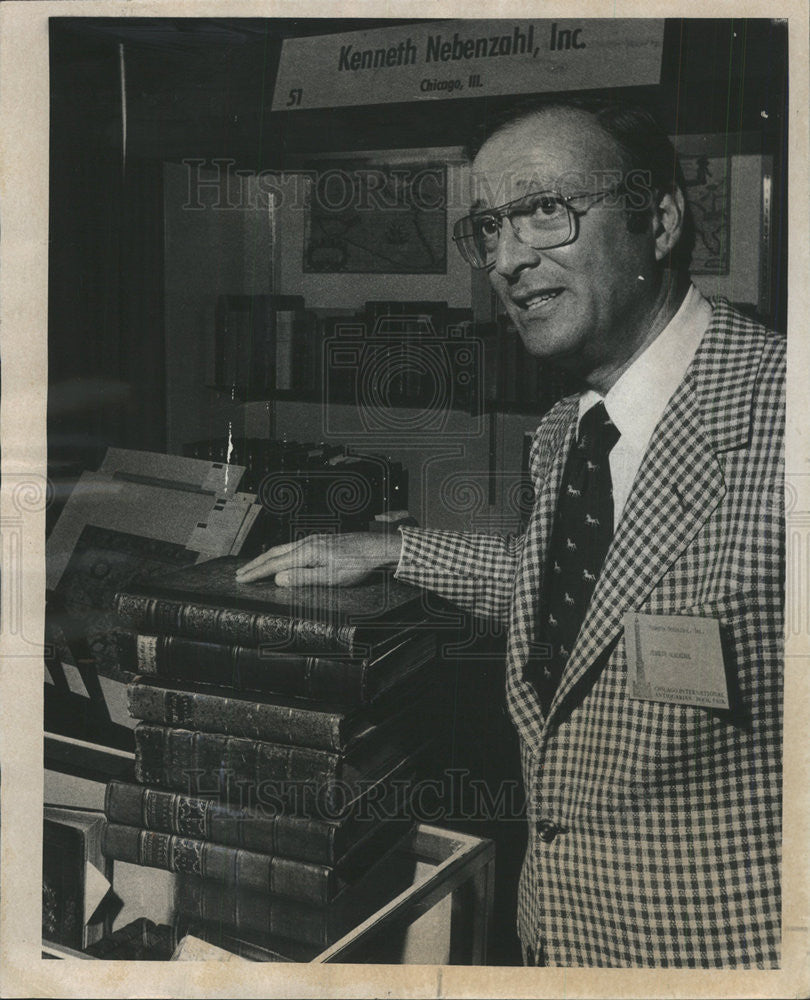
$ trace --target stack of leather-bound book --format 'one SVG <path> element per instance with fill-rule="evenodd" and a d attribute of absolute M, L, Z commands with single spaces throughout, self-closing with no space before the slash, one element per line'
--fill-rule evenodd
<path fill-rule="evenodd" d="M 397 845 L 410 830 L 409 794 L 431 754 L 437 707 L 436 629 L 418 590 L 384 575 L 352 588 L 281 588 L 268 581 L 237 585 L 234 574 L 241 560 L 227 556 L 132 585 L 117 594 L 121 667 L 135 674 L 128 686 L 129 711 L 135 719 L 135 783 L 108 782 L 103 850 L 108 858 L 175 871 L 176 924 L 214 943 L 244 941 L 291 959 L 305 960 L 331 944 L 403 888 L 404 868 L 396 862 Z"/>

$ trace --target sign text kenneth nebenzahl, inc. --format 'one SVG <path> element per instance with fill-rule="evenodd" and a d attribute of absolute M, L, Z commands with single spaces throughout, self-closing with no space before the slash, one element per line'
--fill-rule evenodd
<path fill-rule="evenodd" d="M 663 20 L 586 19 L 529 21 L 480 20 L 435 22 L 366 31 L 284 40 L 274 98 L 273 111 L 402 102 L 429 99 L 651 84 L 659 82 L 663 36 Z"/>

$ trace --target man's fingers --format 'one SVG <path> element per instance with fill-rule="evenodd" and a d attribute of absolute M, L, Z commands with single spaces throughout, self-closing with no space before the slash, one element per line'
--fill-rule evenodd
<path fill-rule="evenodd" d="M 320 535 L 306 538 L 274 547 L 243 566 L 236 573 L 237 582 L 246 583 L 273 577 L 279 586 L 289 586 L 310 583 L 334 586 L 355 582 L 365 577 L 373 567 L 382 561 L 375 556 L 375 549 L 369 557 L 367 537 L 363 536 L 326 536 Z"/>
<path fill-rule="evenodd" d="M 301 551 L 307 539 L 302 539 L 297 541 L 276 546 L 257 557 L 237 570 L 236 576 L 237 582 L 247 582 L 273 575 L 278 572 L 291 566 L 305 564 L 307 558 L 305 552 Z"/>
<path fill-rule="evenodd" d="M 307 568 L 296 567 L 285 570 L 276 574 L 275 582 L 278 586 L 291 587 L 313 584 L 331 586 L 337 585 L 341 582 L 334 567 L 330 566 Z"/>
<path fill-rule="evenodd" d="M 293 553 L 286 553 L 276 558 L 267 560 L 258 566 L 244 567 L 236 575 L 237 582 L 250 582 L 260 579 L 273 576 L 282 571 L 304 565 L 304 561 L 299 558 Z"/>

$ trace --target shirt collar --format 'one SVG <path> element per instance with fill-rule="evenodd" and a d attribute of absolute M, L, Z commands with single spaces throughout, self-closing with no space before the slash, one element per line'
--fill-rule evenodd
<path fill-rule="evenodd" d="M 694 285 L 690 285 L 682 304 L 665 328 L 620 377 L 604 397 L 594 390 L 587 390 L 580 396 L 578 422 L 598 401 L 603 400 L 609 416 L 619 431 L 624 445 L 641 449 L 645 447 L 666 406 L 686 372 L 712 317 L 711 306 Z"/>

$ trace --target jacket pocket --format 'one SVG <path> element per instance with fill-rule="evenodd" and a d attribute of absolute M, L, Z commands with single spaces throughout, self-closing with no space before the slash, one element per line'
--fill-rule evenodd
<path fill-rule="evenodd" d="M 781 702 L 783 659 L 783 610 L 780 604 L 770 603 L 763 594 L 750 591 L 735 591 L 685 607 L 676 613 L 683 615 L 714 619 L 718 621 L 730 704 L 729 716 L 747 728 L 751 725 L 755 717 L 762 714 L 771 715 Z"/>

